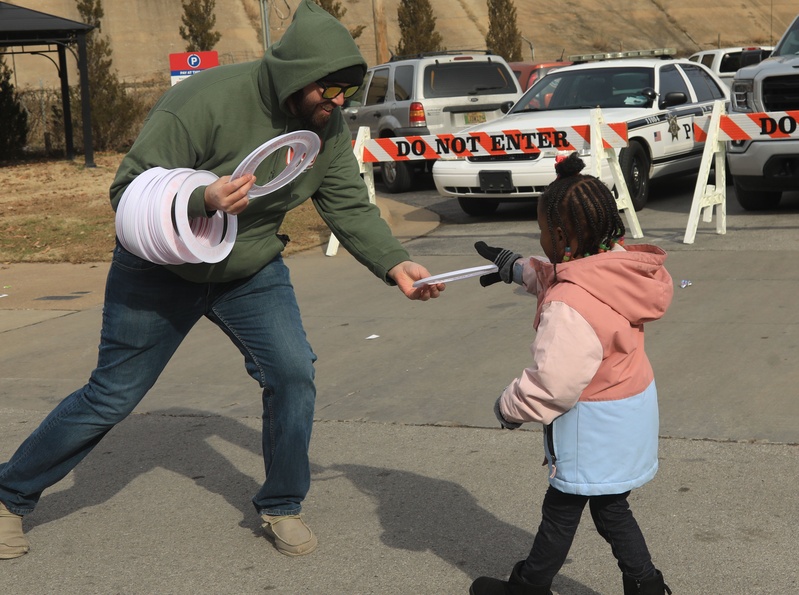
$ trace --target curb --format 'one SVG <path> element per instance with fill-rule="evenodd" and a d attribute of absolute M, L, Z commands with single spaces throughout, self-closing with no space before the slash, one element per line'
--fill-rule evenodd
<path fill-rule="evenodd" d="M 102 305 L 109 262 L 76 264 L 64 263 L 13 263 L 0 265 L 0 298 L 0 331 L 37 321 L 40 317 L 49 318 Z M 438 227 L 441 219 L 434 213 L 426 209 L 409 205 L 381 196 L 376 196 L 376 203 L 396 238 L 403 243 L 430 233 Z M 313 247 L 293 255 L 328 258 L 324 255 L 327 240 L 321 245 L 321 251 Z M 22 315 L 19 311 L 38 311 L 26 314 Z"/>

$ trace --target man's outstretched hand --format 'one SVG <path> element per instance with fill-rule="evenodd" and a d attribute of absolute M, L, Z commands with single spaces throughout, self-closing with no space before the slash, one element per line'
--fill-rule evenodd
<path fill-rule="evenodd" d="M 388 271 L 388 276 L 395 281 L 400 290 L 410 299 L 415 300 L 427 301 L 432 298 L 437 298 L 445 288 L 445 284 L 441 283 L 413 287 L 414 282 L 427 277 L 431 276 L 427 269 L 421 265 L 412 261 L 405 261 L 396 265 Z"/>

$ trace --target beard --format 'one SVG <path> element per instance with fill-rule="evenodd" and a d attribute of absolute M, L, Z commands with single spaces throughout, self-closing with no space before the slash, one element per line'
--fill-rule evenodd
<path fill-rule="evenodd" d="M 332 102 L 326 101 L 318 103 L 308 98 L 308 96 L 300 91 L 292 97 L 295 108 L 295 115 L 301 122 L 303 127 L 318 134 L 324 131 L 331 117 L 331 113 L 325 109 L 333 106 Z"/>

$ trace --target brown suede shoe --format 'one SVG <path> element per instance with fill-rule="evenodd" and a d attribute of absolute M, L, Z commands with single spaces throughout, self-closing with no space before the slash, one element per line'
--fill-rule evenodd
<path fill-rule="evenodd" d="M 10 512 L 0 501 L 0 559 L 11 559 L 19 557 L 27 553 L 30 549 L 30 545 L 28 540 L 23 533 L 22 524 L 22 516 Z"/>
<path fill-rule="evenodd" d="M 304 522 L 299 515 L 291 515 L 279 516 L 261 515 L 265 532 L 273 541 L 278 551 L 289 556 L 300 556 L 311 552 L 317 547 L 317 539 L 311 530 Z"/>

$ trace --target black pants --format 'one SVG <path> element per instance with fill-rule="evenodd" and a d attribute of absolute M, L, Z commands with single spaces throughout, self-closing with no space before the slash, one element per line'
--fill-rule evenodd
<path fill-rule="evenodd" d="M 589 503 L 590 512 L 598 532 L 611 546 L 612 552 L 624 574 L 638 580 L 654 576 L 655 570 L 642 533 L 629 507 L 627 499 L 630 492 L 615 495 L 587 496 L 567 494 L 549 486 L 542 507 L 542 520 L 531 551 L 520 571 L 522 578 L 533 585 L 549 585 L 564 563 L 572 543 L 586 503 Z"/>

